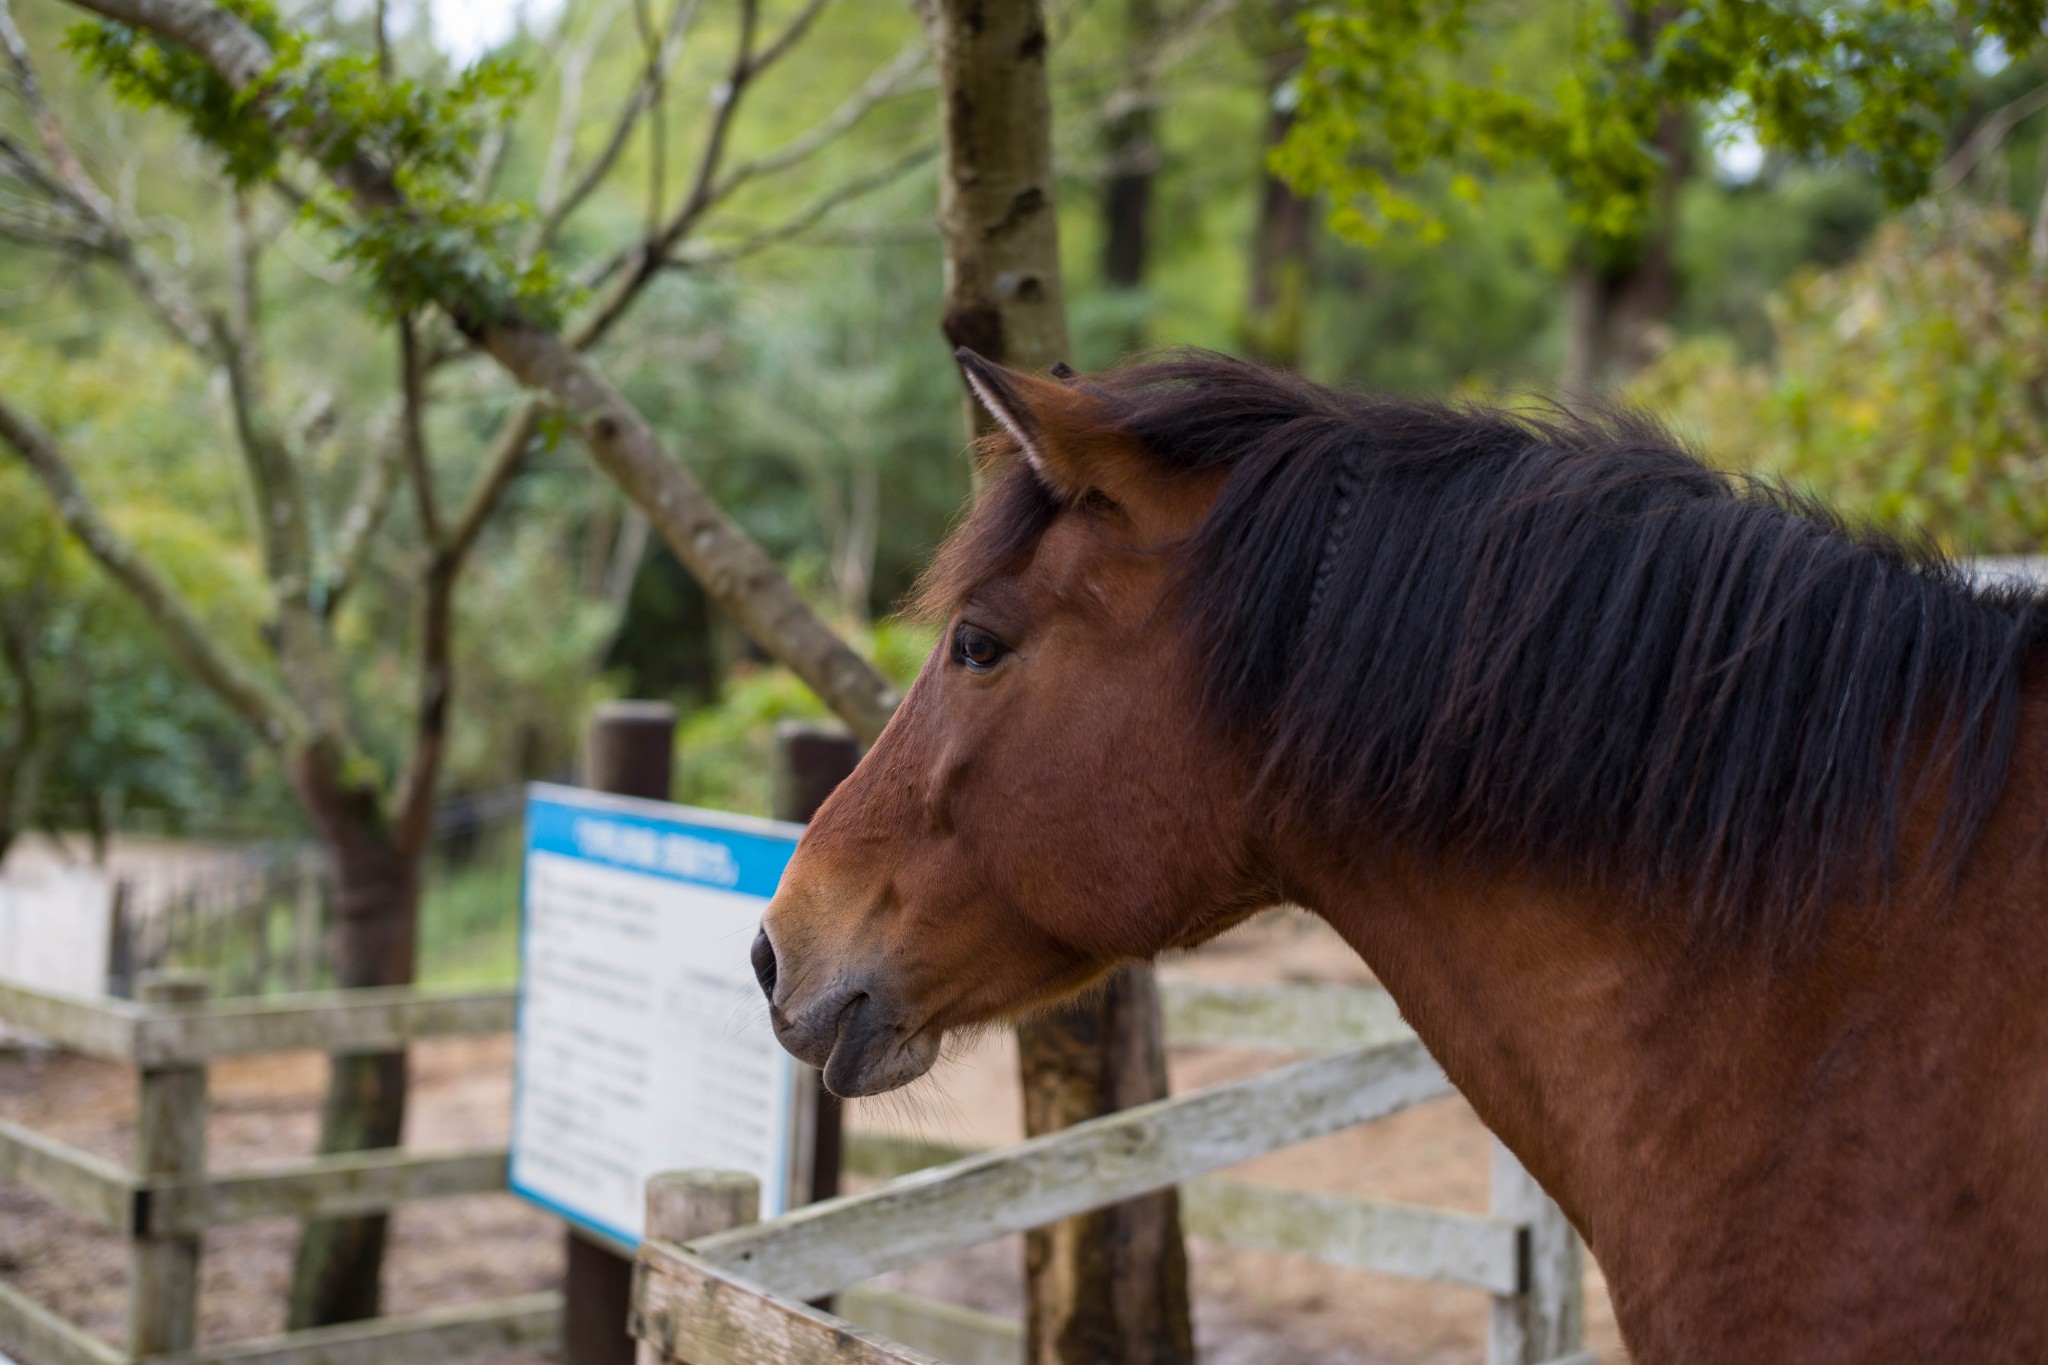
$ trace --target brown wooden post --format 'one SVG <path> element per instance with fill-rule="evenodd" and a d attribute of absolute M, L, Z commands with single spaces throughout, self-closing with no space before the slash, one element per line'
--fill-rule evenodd
<path fill-rule="evenodd" d="M 860 760 L 860 747 L 855 739 L 841 727 L 801 722 L 784 722 L 776 728 L 771 773 L 771 813 L 778 819 L 807 823 Z M 808 1191 L 792 1191 L 791 1204 L 832 1198 L 839 1193 L 843 1122 L 843 1103 L 824 1089 L 820 1072 L 807 1067 L 814 1120 Z"/>
<path fill-rule="evenodd" d="M 705 1170 L 687 1170 L 657 1174 L 649 1180 L 645 1194 L 645 1236 L 673 1243 L 683 1243 L 759 1220 L 759 1183 L 752 1177 L 741 1173 Z M 641 1342 L 636 1353 L 637 1365 L 687 1365 L 666 1360 L 654 1347 Z"/>
<path fill-rule="evenodd" d="M 111 997 L 133 1000 L 138 968 L 138 930 L 135 919 L 133 887 L 130 879 L 122 878 L 113 883 L 111 901 L 108 967 L 106 990 Z"/>
<path fill-rule="evenodd" d="M 566 1233 L 563 1339 L 563 1358 L 567 1365 L 632 1365 L 635 1344 L 627 1329 L 631 1304 L 632 1260 L 572 1227 Z M 648 701 L 615 701 L 600 706 L 590 725 L 585 748 L 584 785 L 595 790 L 667 801 L 672 786 L 675 710 L 667 703 Z"/>
<path fill-rule="evenodd" d="M 159 1235 L 145 1232 L 131 1242 L 129 1317 L 129 1355 L 139 1358 L 190 1350 L 196 1339 L 201 1241 L 197 1234 Z M 139 1179 L 163 1177 L 202 1179 L 206 1168 L 207 1067 L 203 1063 L 140 1067 L 135 1167 Z M 209 993 L 205 979 L 187 974 L 151 973 L 138 981 L 138 999 L 147 1006 L 172 1007 L 201 1003 Z"/>

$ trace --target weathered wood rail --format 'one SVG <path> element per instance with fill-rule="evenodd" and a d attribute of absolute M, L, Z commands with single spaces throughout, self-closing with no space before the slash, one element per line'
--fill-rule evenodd
<path fill-rule="evenodd" d="M 389 1150 L 320 1157 L 260 1170 L 213 1174 L 205 1165 L 206 1067 L 217 1057 L 298 1050 L 380 1050 L 428 1037 L 510 1031 L 517 999 L 513 990 L 441 992 L 396 988 L 210 1002 L 196 981 L 164 979 L 144 983 L 139 1002 L 72 999 L 0 984 L 0 1021 L 31 1031 L 68 1050 L 138 1068 L 137 1160 L 129 1169 L 13 1123 L 0 1121 L 0 1175 L 129 1239 L 132 1250 L 129 1335 L 126 1349 L 116 1349 L 8 1286 L 0 1285 L 0 1349 L 46 1365 L 120 1365 L 172 1359 L 184 1365 L 427 1365 L 548 1343 L 558 1335 L 562 1299 L 545 1293 L 203 1348 L 196 1345 L 200 1237 L 209 1228 L 259 1218 L 375 1212 L 416 1200 L 503 1191 L 507 1156 L 503 1147 L 426 1155 Z"/>
<path fill-rule="evenodd" d="M 1509 1158 L 1496 1168 L 1494 1212 L 1482 1216 L 1282 1190 L 1207 1175 L 1255 1155 L 1451 1092 L 1383 992 L 1368 987 L 1164 985 L 1161 995 L 1173 1044 L 1271 1048 L 1310 1057 L 1232 1084 L 1123 1112 L 998 1152 L 972 1153 L 868 1133 L 847 1136 L 847 1169 L 891 1183 L 759 1224 L 749 1215 L 650 1241 L 642 1256 L 642 1340 L 694 1365 L 765 1361 L 942 1360 L 954 1365 L 1011 1365 L 1022 1358 L 1016 1323 L 858 1284 L 871 1276 L 993 1237 L 1179 1183 L 1187 1230 L 1197 1237 L 1477 1288 L 1495 1296 L 1489 1358 L 1497 1365 L 1570 1360 L 1577 1344 L 1579 1251 L 1567 1225 Z M 445 992 L 400 988 L 213 1001 L 153 989 L 142 1002 L 67 999 L 0 984 L 0 1018 L 69 1050 L 136 1066 L 142 1098 L 138 1155 L 157 1150 L 158 1170 L 130 1169 L 0 1120 L 0 1175 L 133 1241 L 137 1297 L 127 1349 L 118 1349 L 0 1284 L 0 1350 L 52 1365 L 121 1365 L 174 1358 L 181 1365 L 390 1365 L 450 1361 L 552 1342 L 560 1332 L 561 1296 L 540 1294 L 199 1349 L 196 1345 L 198 1238 L 208 1228 L 252 1219 L 374 1212 L 412 1201 L 504 1190 L 507 1153 L 501 1147 L 420 1155 L 393 1149 L 316 1158 L 253 1171 L 209 1172 L 203 1157 L 204 1070 L 214 1058 L 293 1050 L 382 1049 L 430 1037 L 510 1031 L 517 1001 L 512 989 Z M 688 1307 L 698 1301 L 750 1305 L 736 1346 L 690 1334 L 725 1331 Z M 769 1353 L 771 1339 L 794 1351 L 812 1339 L 847 1343 L 839 1355 Z M 829 1292 L 864 1328 L 802 1303 Z M 870 1328 L 917 1341 L 924 1356 Z"/>
<path fill-rule="evenodd" d="M 1495 1146 L 1494 1212 L 1484 1216 L 1262 1187 L 1207 1175 L 1243 1160 L 1453 1093 L 1382 991 L 1355 988 L 1166 986 L 1162 993 L 1171 1040 L 1324 1054 L 1242 1080 L 1118 1113 L 997 1151 L 954 1154 L 923 1144 L 855 1139 L 849 1146 L 849 1168 L 902 1174 L 876 1188 L 755 1222 L 752 1182 L 726 1172 L 685 1172 L 659 1178 L 649 1192 L 648 1239 L 640 1250 L 633 1323 L 646 1361 L 707 1365 L 901 1365 L 948 1360 L 960 1365 L 1016 1365 L 1024 1356 L 1016 1325 L 955 1309 L 933 1314 L 907 1295 L 840 1299 L 865 1328 L 804 1302 L 851 1289 L 863 1280 L 999 1236 L 1173 1185 L 1181 1185 L 1187 1230 L 1193 1235 L 1393 1274 L 1473 1286 L 1493 1296 L 1487 1351 L 1491 1365 L 1588 1365 L 1581 1347 L 1583 1254 L 1562 1215 L 1504 1150 Z M 883 1322 L 905 1342 L 871 1330 Z"/>

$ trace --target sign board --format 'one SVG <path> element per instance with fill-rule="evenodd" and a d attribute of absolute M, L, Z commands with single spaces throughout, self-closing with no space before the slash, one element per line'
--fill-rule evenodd
<path fill-rule="evenodd" d="M 656 1172 L 685 1167 L 744 1171 L 760 1180 L 763 1217 L 779 1214 L 808 1175 L 807 1109 L 812 1087 L 774 1038 L 748 956 L 761 914 L 781 878 L 802 826 L 537 783 L 528 789 L 517 1043 L 509 1180 L 511 1190 L 627 1248 L 641 1240 L 645 1181 Z"/>
<path fill-rule="evenodd" d="M 111 951 L 114 885 L 103 873 L 83 868 L 45 867 L 0 877 L 0 981 L 55 995 L 92 998 L 106 995 Z"/>

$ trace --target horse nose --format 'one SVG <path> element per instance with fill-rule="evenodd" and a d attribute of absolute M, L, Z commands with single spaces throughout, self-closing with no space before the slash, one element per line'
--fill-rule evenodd
<path fill-rule="evenodd" d="M 766 931 L 758 932 L 751 949 L 751 960 L 754 972 L 764 994 L 772 1003 L 777 979 L 777 963 L 774 949 Z"/>

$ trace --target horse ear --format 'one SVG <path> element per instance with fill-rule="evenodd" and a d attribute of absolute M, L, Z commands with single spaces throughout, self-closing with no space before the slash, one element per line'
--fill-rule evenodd
<path fill-rule="evenodd" d="M 1054 379 L 1008 369 L 962 346 L 955 354 L 968 386 L 998 424 L 1014 438 L 1038 477 L 1063 497 L 1072 501 L 1095 489 L 1117 499 L 1120 470 L 1115 467 L 1126 442 L 1118 440 L 1112 413 L 1103 401 L 1066 382 L 1078 376 L 1063 363 L 1053 369 Z"/>

